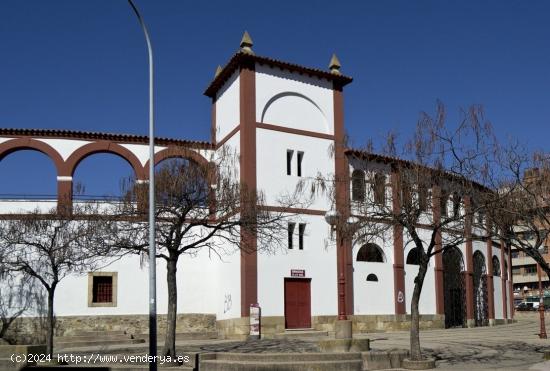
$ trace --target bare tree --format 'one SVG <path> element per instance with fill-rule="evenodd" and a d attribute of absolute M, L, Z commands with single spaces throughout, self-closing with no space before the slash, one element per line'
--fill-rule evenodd
<path fill-rule="evenodd" d="M 167 325 L 163 355 L 175 357 L 176 316 L 177 312 L 177 282 L 176 277 L 179 258 L 184 254 L 204 249 L 213 255 L 220 256 L 237 248 L 243 253 L 248 253 L 260 246 L 272 249 L 282 246 L 287 225 L 286 221 L 288 217 L 281 209 L 267 207 L 263 194 L 249 188 L 235 179 L 235 167 L 230 153 L 222 153 L 206 168 L 186 159 L 171 159 L 160 164 L 155 176 L 156 208 L 155 206 L 157 257 L 165 261 L 167 268 L 168 308 Z M 119 249 L 146 255 L 148 230 L 143 213 L 136 209 L 136 199 L 146 199 L 142 193 L 146 190 L 138 185 L 127 189 L 125 200 L 118 215 L 123 215 L 116 224 L 113 245 Z M 276 206 L 288 207 L 295 206 L 297 198 L 293 195 L 281 197 Z"/>
<path fill-rule="evenodd" d="M 410 356 L 412 360 L 422 360 L 419 333 L 419 302 L 430 259 L 448 249 L 456 248 L 472 237 L 470 233 L 473 217 L 483 208 L 477 199 L 490 190 L 484 186 L 489 166 L 496 153 L 496 142 L 490 126 L 484 119 L 481 107 L 473 106 L 461 112 L 460 122 L 455 127 L 447 126 L 445 107 L 438 101 L 435 116 L 422 112 L 413 136 L 402 143 L 398 142 L 396 133 L 391 132 L 381 141 L 383 145 L 375 155 L 372 139 L 365 150 L 348 150 L 348 160 L 355 170 L 351 175 L 351 218 L 335 225 L 343 237 L 363 243 L 392 231 L 395 236 L 414 246 L 419 269 L 414 281 L 414 288 L 411 303 Z M 334 192 L 333 185 L 342 179 L 328 180 L 321 175 L 315 180 L 314 191 L 322 189 Z M 392 191 L 387 191 L 388 182 Z"/>
<path fill-rule="evenodd" d="M 495 186 L 498 190 L 498 202 L 492 202 L 493 207 L 487 207 L 487 212 L 495 222 L 495 228 L 491 231 L 495 237 L 504 241 L 511 247 L 523 252 L 534 260 L 550 278 L 550 266 L 543 256 L 543 249 L 549 238 L 550 228 L 550 155 L 543 152 L 531 152 L 515 141 L 501 149 L 499 159 L 499 176 L 495 182 Z"/>
<path fill-rule="evenodd" d="M 58 215 L 55 210 L 45 213 L 37 209 L 31 213 L 12 215 L 5 215 L 0 222 L 0 254 L 4 267 L 13 273 L 27 275 L 37 280 L 44 288 L 47 293 L 47 331 L 46 342 L 48 355 L 53 356 L 53 341 L 55 321 L 54 314 L 54 299 L 57 286 L 68 274 L 88 272 L 96 269 L 105 263 L 105 257 L 109 255 L 110 250 L 101 237 L 105 234 L 105 228 L 109 228 L 110 222 L 100 216 L 100 211 L 96 206 L 88 205 L 80 207 L 75 207 L 73 215 Z"/>

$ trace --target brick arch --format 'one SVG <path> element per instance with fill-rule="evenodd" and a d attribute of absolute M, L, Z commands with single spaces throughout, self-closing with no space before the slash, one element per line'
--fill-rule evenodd
<path fill-rule="evenodd" d="M 108 141 L 100 141 L 98 142 L 90 143 L 81 147 L 70 155 L 65 164 L 62 175 L 69 176 L 73 176 L 74 173 L 80 162 L 91 155 L 99 153 L 109 153 L 117 155 L 129 163 L 135 173 L 137 179 L 145 179 L 145 171 L 138 158 L 128 149 L 116 143 Z"/>
<path fill-rule="evenodd" d="M 183 147 L 170 146 L 156 153 L 154 160 L 156 165 L 163 161 L 167 159 L 174 158 L 183 158 L 188 159 L 192 161 L 205 169 L 209 169 L 211 163 L 205 158 L 196 152 Z M 149 168 L 149 159 L 144 168 L 147 169 Z"/>
<path fill-rule="evenodd" d="M 40 152 L 46 155 L 53 161 L 57 171 L 57 176 L 63 175 L 63 170 L 65 167 L 65 162 L 59 153 L 51 146 L 43 142 L 29 138 L 17 138 L 0 143 L 0 160 L 12 153 L 22 150 L 32 150 Z"/>

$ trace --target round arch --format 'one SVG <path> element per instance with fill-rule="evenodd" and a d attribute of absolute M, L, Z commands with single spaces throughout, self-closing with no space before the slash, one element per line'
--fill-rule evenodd
<path fill-rule="evenodd" d="M 373 243 L 368 243 L 360 247 L 356 257 L 356 261 L 361 262 L 373 262 L 382 263 L 387 262 L 382 248 L 377 245 Z"/>
<path fill-rule="evenodd" d="M 65 163 L 59 153 L 51 146 L 43 142 L 29 138 L 18 138 L 16 139 L 9 140 L 0 144 L 0 161 L 7 156 L 12 153 L 23 150 L 32 150 L 40 152 L 49 157 L 53 162 L 57 171 L 58 176 L 62 175 Z"/>
<path fill-rule="evenodd" d="M 81 161 L 94 154 L 101 153 L 110 153 L 119 156 L 130 164 L 134 171 L 137 179 L 146 179 L 144 170 L 138 158 L 128 149 L 116 143 L 104 141 L 87 144 L 81 147 L 70 155 L 66 162 L 66 165 L 64 171 L 66 176 L 73 176 L 76 169 Z"/>
<path fill-rule="evenodd" d="M 213 179 L 215 179 L 215 169 L 209 161 L 204 157 L 198 153 L 189 149 L 182 147 L 170 146 L 160 151 L 155 154 L 155 165 L 157 165 L 163 161 L 168 159 L 175 158 L 180 158 L 187 159 L 193 162 L 197 165 L 204 169 L 209 176 Z M 148 179 L 149 159 L 144 166 L 145 177 L 142 179 Z"/>

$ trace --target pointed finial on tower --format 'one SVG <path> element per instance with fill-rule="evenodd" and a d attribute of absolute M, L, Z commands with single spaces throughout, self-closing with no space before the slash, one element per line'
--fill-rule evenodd
<path fill-rule="evenodd" d="M 222 71 L 222 67 L 219 65 L 218 65 L 215 72 L 215 77 L 217 77 Z"/>
<path fill-rule="evenodd" d="M 247 31 L 245 31 L 242 38 L 240 45 L 240 51 L 246 53 L 250 54 L 254 54 L 254 53 L 251 48 L 253 46 L 253 42 L 250 36 Z"/>
<path fill-rule="evenodd" d="M 329 64 L 329 68 L 331 73 L 336 74 L 340 74 L 340 70 L 341 66 L 340 62 L 336 54 L 333 54 Z"/>

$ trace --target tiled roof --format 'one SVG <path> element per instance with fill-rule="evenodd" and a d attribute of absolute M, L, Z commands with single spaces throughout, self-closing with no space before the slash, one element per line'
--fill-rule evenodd
<path fill-rule="evenodd" d="M 149 140 L 148 136 L 135 135 L 129 134 L 118 134 L 98 132 L 64 130 L 42 129 L 28 129 L 6 128 L 0 128 L 0 136 L 12 136 L 16 137 L 25 136 L 47 138 L 66 138 L 86 140 L 107 140 L 117 142 L 143 144 L 148 144 Z M 176 145 L 199 149 L 211 149 L 214 147 L 211 143 L 203 141 L 182 140 L 169 138 L 159 137 L 155 138 L 155 145 Z"/>
<path fill-rule="evenodd" d="M 210 84 L 204 93 L 207 96 L 214 97 L 216 93 L 231 76 L 235 70 L 241 65 L 245 63 L 254 63 L 264 64 L 311 76 L 314 76 L 339 83 L 342 87 L 353 80 L 351 77 L 340 74 L 335 74 L 324 70 L 307 67 L 266 57 L 259 56 L 239 51 L 235 54 L 232 57 Z"/>

